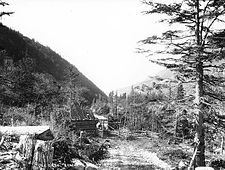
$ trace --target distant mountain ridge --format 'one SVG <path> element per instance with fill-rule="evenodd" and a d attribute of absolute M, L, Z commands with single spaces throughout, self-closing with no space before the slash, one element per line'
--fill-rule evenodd
<path fill-rule="evenodd" d="M 104 98 L 107 98 L 106 94 L 101 90 L 74 66 L 64 59 L 58 54 L 49 48 L 42 45 L 34 40 L 24 36 L 20 33 L 9 28 L 5 26 L 0 23 L 0 50 L 6 50 L 7 52 L 12 58 L 15 61 L 21 60 L 23 57 L 27 56 L 35 59 L 36 65 L 36 69 L 35 67 L 36 72 L 47 73 L 53 76 L 57 81 L 62 81 L 64 77 L 65 69 L 72 66 L 74 72 L 79 76 L 76 77 L 77 81 L 76 82 L 79 86 L 87 88 L 89 90 L 84 97 L 88 100 L 89 104 L 91 103 L 94 98 L 98 98 L 100 96 Z M 3 60 L 4 59 L 0 58 L 0 64 L 3 64 Z"/>
<path fill-rule="evenodd" d="M 157 73 L 153 76 L 149 76 L 148 79 L 143 81 L 139 83 L 134 84 L 126 87 L 115 90 L 118 94 L 122 94 L 124 93 L 128 94 L 131 92 L 132 86 L 133 88 L 137 87 L 141 87 L 142 85 L 146 85 L 150 87 L 152 86 L 153 82 L 157 83 L 163 79 L 167 79 L 174 80 L 175 78 L 175 76 L 173 72 L 167 69 L 166 69 L 164 70 L 163 70 Z"/>

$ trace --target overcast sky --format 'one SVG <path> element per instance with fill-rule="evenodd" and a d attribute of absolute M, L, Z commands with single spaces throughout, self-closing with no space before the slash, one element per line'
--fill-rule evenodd
<path fill-rule="evenodd" d="M 153 34 L 158 33 L 164 30 L 165 26 L 156 23 L 157 17 L 152 17 L 140 13 L 147 8 L 142 4 L 140 0 L 7 0 L 11 4 L 7 8 L 16 13 L 9 17 L 5 17 L 1 20 L 4 24 L 41 43 L 49 47 L 78 68 L 81 72 L 107 94 L 111 91 L 145 80 L 149 75 L 153 75 L 162 69 L 162 68 L 149 62 L 147 58 L 143 55 L 135 53 L 137 47 L 142 47 L 137 42 Z"/>

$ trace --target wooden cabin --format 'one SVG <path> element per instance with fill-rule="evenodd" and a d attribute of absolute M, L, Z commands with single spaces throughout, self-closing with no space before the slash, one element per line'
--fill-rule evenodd
<path fill-rule="evenodd" d="M 82 110 L 79 106 L 75 105 L 74 105 L 71 112 L 71 124 L 69 126 L 72 130 L 79 131 L 84 131 L 94 133 L 97 131 L 96 123 L 97 125 L 98 121 L 94 116 L 92 112 L 88 110 Z"/>

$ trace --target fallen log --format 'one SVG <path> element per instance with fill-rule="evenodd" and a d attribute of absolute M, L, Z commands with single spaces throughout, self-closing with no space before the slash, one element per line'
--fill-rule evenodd
<path fill-rule="evenodd" d="M 91 163 L 87 162 L 86 161 L 86 165 L 85 170 L 97 170 L 99 168 L 97 166 Z"/>
<path fill-rule="evenodd" d="M 77 170 L 84 170 L 85 169 L 85 165 L 79 160 L 77 159 L 73 159 L 72 162 L 73 166 L 72 167 Z"/>

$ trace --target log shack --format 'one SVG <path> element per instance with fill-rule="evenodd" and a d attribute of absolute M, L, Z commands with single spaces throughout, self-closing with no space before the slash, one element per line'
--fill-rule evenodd
<path fill-rule="evenodd" d="M 96 133 L 97 129 L 96 125 L 98 122 L 98 120 L 71 120 L 71 122 L 70 126 L 71 130 L 80 131 L 85 131 L 89 133 Z"/>
<path fill-rule="evenodd" d="M 84 110 L 80 109 L 80 107 L 76 105 L 74 105 L 71 112 L 71 121 L 69 126 L 71 130 L 78 131 L 85 131 L 92 134 L 96 134 L 97 130 L 96 123 L 97 125 L 98 121 L 94 116 L 93 113 L 89 110 Z"/>

